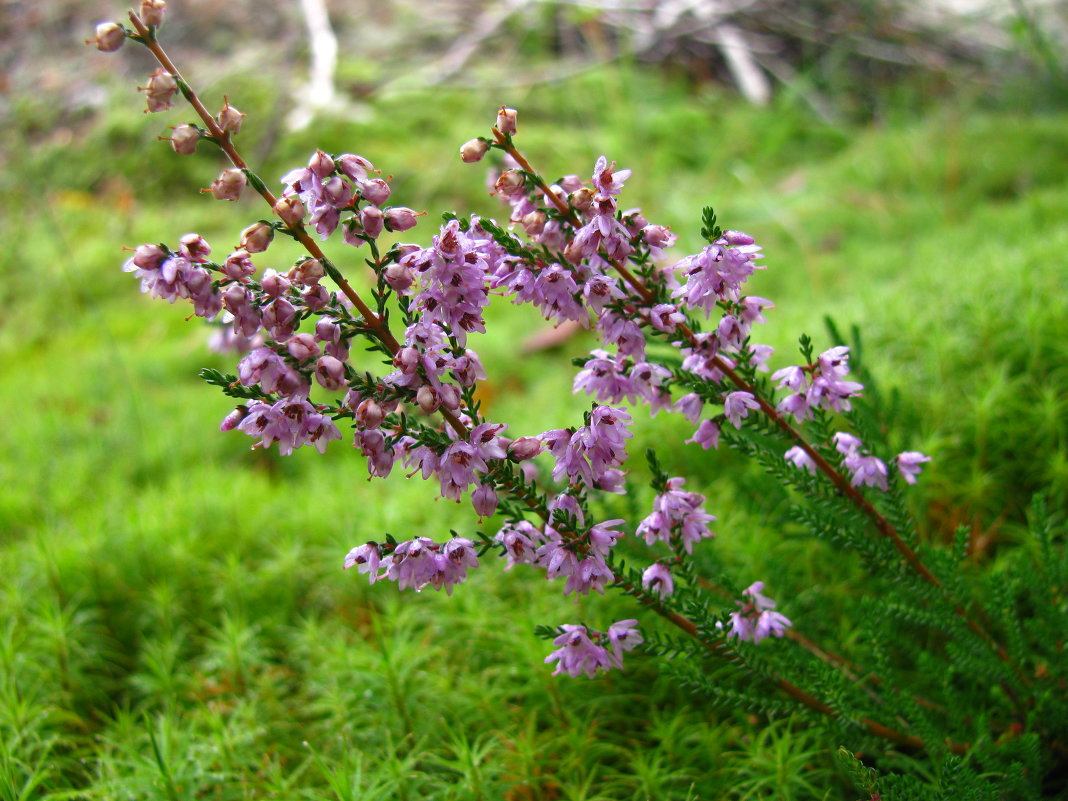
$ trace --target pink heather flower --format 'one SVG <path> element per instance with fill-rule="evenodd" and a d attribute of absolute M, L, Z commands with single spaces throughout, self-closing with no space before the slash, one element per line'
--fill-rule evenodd
<path fill-rule="evenodd" d="M 649 311 L 649 320 L 653 327 L 665 333 L 670 333 L 674 331 L 678 325 L 686 321 L 685 315 L 678 311 L 677 307 L 672 304 L 658 304 Z"/>
<path fill-rule="evenodd" d="M 171 107 L 174 94 L 178 91 L 178 85 L 175 76 L 159 68 L 149 77 L 147 85 L 139 89 L 146 92 L 147 106 L 147 112 L 159 112 Z"/>
<path fill-rule="evenodd" d="M 622 190 L 624 182 L 629 178 L 632 173 L 631 169 L 615 170 L 616 162 L 609 165 L 606 157 L 602 155 L 596 162 L 593 177 L 593 183 L 596 189 L 604 196 L 618 195 Z"/>
<path fill-rule="evenodd" d="M 677 400 L 672 408 L 673 411 L 682 415 L 692 424 L 696 425 L 702 412 L 704 403 L 700 396 L 696 393 L 690 393 L 683 396 Z"/>
<path fill-rule="evenodd" d="M 747 418 L 750 410 L 759 408 L 759 404 L 751 393 L 742 391 L 728 393 L 724 401 L 724 412 L 727 418 L 737 429 L 741 429 L 741 420 Z"/>
<path fill-rule="evenodd" d="M 492 484 L 480 484 L 471 494 L 472 504 L 479 518 L 489 517 L 495 512 L 498 502 L 497 494 Z"/>
<path fill-rule="evenodd" d="M 771 377 L 771 381 L 778 381 L 777 388 L 787 388 L 794 392 L 804 392 L 807 388 L 807 381 L 805 372 L 800 366 L 790 366 L 776 371 Z"/>
<path fill-rule="evenodd" d="M 587 361 L 583 369 L 576 376 L 573 383 L 573 391 L 577 393 L 582 390 L 596 397 L 599 401 L 610 404 L 619 403 L 628 397 L 634 399 L 635 387 L 625 371 L 624 365 L 606 351 L 598 349 L 591 352 L 592 358 Z"/>
<path fill-rule="evenodd" d="M 658 541 L 672 545 L 672 534 L 677 538 L 675 543 L 680 543 L 691 554 L 694 543 L 713 536 L 707 525 L 717 519 L 703 510 L 704 495 L 683 490 L 684 478 L 675 477 L 668 480 L 666 490 L 654 499 L 652 513 L 637 526 L 636 535 L 644 537 L 647 544 L 651 545 Z"/>
<path fill-rule="evenodd" d="M 907 451 L 898 455 L 895 460 L 899 471 L 902 477 L 907 483 L 912 484 L 916 483 L 917 477 L 921 471 L 921 464 L 931 460 L 929 457 L 920 452 Z"/>
<path fill-rule="evenodd" d="M 534 564 L 536 552 L 543 536 L 529 521 L 507 522 L 499 531 L 493 540 L 504 548 L 503 556 L 507 558 L 507 565 L 505 569 L 510 569 L 517 564 Z"/>
<path fill-rule="evenodd" d="M 750 599 L 745 602 L 735 602 L 742 608 L 738 611 L 730 614 L 731 628 L 727 636 L 737 638 L 741 641 L 750 641 L 756 643 L 769 636 L 782 637 L 788 627 L 792 625 L 791 621 L 774 610 L 776 603 L 762 594 L 764 583 L 759 580 L 742 592 Z"/>
<path fill-rule="evenodd" d="M 851 485 L 856 486 L 869 486 L 876 487 L 884 491 L 888 490 L 887 477 L 887 466 L 883 461 L 872 455 L 864 455 L 854 452 L 844 458 L 844 465 L 852 472 Z"/>
<path fill-rule="evenodd" d="M 587 535 L 592 553 L 605 558 L 618 539 L 624 534 L 613 529 L 626 521 L 622 519 L 613 519 L 596 524 L 589 529 Z"/>
<path fill-rule="evenodd" d="M 789 449 L 784 455 L 785 460 L 789 462 L 799 469 L 804 469 L 812 474 L 816 474 L 816 466 L 809 455 L 801 447 L 795 446 Z"/>
<path fill-rule="evenodd" d="M 718 449 L 719 440 L 721 431 L 719 426 L 713 419 L 705 419 L 700 424 L 697 430 L 692 438 L 685 441 L 686 444 L 698 444 L 705 450 L 712 448 Z"/>
<path fill-rule="evenodd" d="M 439 544 L 425 537 L 418 537 L 397 545 L 392 555 L 382 560 L 382 566 L 386 568 L 385 578 L 397 582 L 399 589 L 413 588 L 417 593 L 429 585 L 439 590 L 444 588 L 447 594 L 451 594 L 453 586 L 465 580 L 467 568 L 478 566 L 477 554 L 471 540 L 457 536 L 447 543 Z"/>
<path fill-rule="evenodd" d="M 864 386 L 856 382 L 842 380 L 849 372 L 849 347 L 837 346 L 826 351 L 819 356 L 807 395 L 808 404 L 816 408 L 827 408 L 837 412 L 849 411 L 851 407 L 848 399 L 860 394 Z"/>
<path fill-rule="evenodd" d="M 372 476 L 385 478 L 391 472 L 395 458 L 394 451 L 386 446 L 385 437 L 381 431 L 375 429 L 371 430 L 357 430 L 354 439 L 354 444 L 367 459 L 368 472 Z"/>
<path fill-rule="evenodd" d="M 592 679 L 598 670 L 608 670 L 615 664 L 606 649 L 591 640 L 584 626 L 566 624 L 561 626 L 564 632 L 553 640 L 553 645 L 561 646 L 544 660 L 546 664 L 557 662 L 553 675 L 566 673 L 574 678 L 584 673 Z"/>
<path fill-rule="evenodd" d="M 862 440 L 846 432 L 838 432 L 833 435 L 832 439 L 837 450 L 844 455 L 848 456 L 859 451 L 863 446 Z"/>
<path fill-rule="evenodd" d="M 378 545 L 374 543 L 368 543 L 352 549 L 346 556 L 343 567 L 346 570 L 353 567 L 357 568 L 358 573 L 366 573 L 372 585 L 379 577 L 378 572 L 381 559 L 381 553 Z"/>
<path fill-rule="evenodd" d="M 458 502 L 462 494 L 469 486 L 477 481 L 476 471 L 483 473 L 488 470 L 488 466 L 477 448 L 470 441 L 455 441 L 442 453 L 438 469 L 442 496 Z"/>
<path fill-rule="evenodd" d="M 616 667 L 622 668 L 622 654 L 635 648 L 643 642 L 643 638 L 637 630 L 637 619 L 629 619 L 614 623 L 602 637 L 608 640 L 611 645 L 612 651 L 611 656 Z"/>
<path fill-rule="evenodd" d="M 673 580 L 669 569 L 664 565 L 658 562 L 651 565 L 642 572 L 642 588 L 648 592 L 654 592 L 662 598 L 670 596 L 674 590 Z"/>
<path fill-rule="evenodd" d="M 261 438 L 254 447 L 268 447 L 276 441 L 281 455 L 288 455 L 295 449 L 308 444 L 313 444 L 320 453 L 324 453 L 329 442 L 340 438 L 340 433 L 331 419 L 317 412 L 305 398 L 293 397 L 280 400 L 271 405 L 258 401 L 250 401 L 248 414 L 236 428 L 251 436 Z"/>

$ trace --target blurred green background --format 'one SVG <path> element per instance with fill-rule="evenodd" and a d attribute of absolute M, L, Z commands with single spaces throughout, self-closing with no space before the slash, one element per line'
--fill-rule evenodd
<path fill-rule="evenodd" d="M 135 88 L 154 67 L 140 46 L 106 56 L 80 42 L 120 9 L 102 1 L 4 4 L 2 203 L 0 382 L 6 419 L 0 482 L 0 799 L 69 798 L 601 799 L 852 798 L 820 735 L 788 720 L 759 723 L 695 704 L 640 656 L 596 682 L 550 678 L 533 626 L 583 620 L 600 626 L 631 614 L 624 598 L 567 600 L 523 571 L 480 570 L 450 598 L 375 587 L 338 569 L 348 548 L 388 531 L 400 538 L 475 530 L 473 513 L 398 475 L 371 485 L 358 453 L 338 446 L 327 456 L 250 452 L 244 435 L 215 430 L 231 404 L 195 376 L 202 365 L 232 371 L 234 361 L 206 350 L 207 329 L 184 308 L 148 300 L 121 270 L 125 247 L 199 231 L 224 254 L 246 223 L 267 214 L 251 193 L 234 206 L 198 194 L 223 166 L 209 147 L 183 158 L 155 138 L 191 116 L 182 108 L 147 117 Z M 1027 547 L 1020 524 L 1033 492 L 1068 495 L 1068 270 L 1068 146 L 1063 9 L 1051 3 L 993 3 L 942 13 L 940 5 L 897 3 L 707 3 L 452 2 L 332 3 L 326 9 L 340 52 L 326 109 L 303 108 L 312 51 L 299 6 L 174 1 L 161 39 L 211 109 L 227 95 L 249 117 L 237 143 L 270 184 L 316 149 L 361 153 L 394 178 L 394 202 L 431 212 L 407 240 L 427 243 L 441 210 L 499 213 L 484 187 L 485 165 L 461 165 L 458 144 L 487 130 L 500 103 L 519 108 L 520 145 L 546 175 L 588 174 L 602 152 L 635 172 L 622 199 L 680 235 L 679 257 L 699 245 L 700 206 L 714 205 L 723 224 L 755 235 L 767 258 L 750 291 L 776 301 L 763 339 L 776 347 L 775 367 L 790 363 L 801 331 L 830 347 L 824 317 L 862 332 L 862 359 L 893 412 L 892 444 L 934 457 L 912 498 L 925 537 L 937 544 L 966 524 L 977 564 L 993 564 L 1005 548 Z M 711 550 L 745 582 L 764 576 L 798 626 L 827 638 L 848 637 L 849 621 L 806 621 L 815 599 L 862 592 L 855 563 L 783 523 L 786 497 L 738 457 L 689 447 L 660 454 L 670 474 L 686 474 L 720 520 Z M 571 396 L 571 359 L 594 346 L 588 337 L 516 358 L 517 346 L 543 325 L 530 311 L 501 304 L 490 313 L 490 334 L 472 341 L 489 368 L 484 408 L 518 436 L 574 423 L 587 400 Z M 684 421 L 641 419 L 635 449 L 688 434 Z M 335 259 L 359 277 L 361 254 L 334 245 Z M 288 251 L 275 246 L 260 263 L 284 270 Z"/>

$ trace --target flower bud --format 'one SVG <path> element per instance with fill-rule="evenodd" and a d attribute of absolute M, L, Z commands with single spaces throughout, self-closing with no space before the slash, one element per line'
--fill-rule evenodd
<path fill-rule="evenodd" d="M 542 452 L 543 446 L 540 440 L 535 437 L 525 436 L 515 439 L 508 447 L 508 454 L 510 459 L 517 462 L 528 460 L 534 458 Z"/>
<path fill-rule="evenodd" d="M 305 288 L 301 294 L 304 305 L 309 309 L 313 311 L 317 311 L 323 309 L 330 303 L 331 297 L 330 292 L 321 284 L 315 284 Z"/>
<path fill-rule="evenodd" d="M 583 180 L 580 176 L 574 174 L 570 174 L 565 176 L 560 180 L 559 184 L 564 191 L 570 193 L 577 191 L 585 186 Z"/>
<path fill-rule="evenodd" d="M 164 249 L 160 246 L 155 244 L 141 244 L 135 250 L 132 259 L 133 264 L 137 267 L 144 270 L 157 269 L 160 264 L 168 255 Z"/>
<path fill-rule="evenodd" d="M 159 27 L 162 25 L 166 6 L 166 0 L 142 0 L 139 9 L 139 15 L 146 26 Z"/>
<path fill-rule="evenodd" d="M 459 390 L 451 384 L 443 383 L 438 390 L 441 406 L 445 408 L 454 410 L 459 408 L 461 400 L 461 396 Z"/>
<path fill-rule="evenodd" d="M 338 325 L 329 319 L 324 317 L 320 317 L 315 326 L 315 335 L 317 340 L 326 343 L 335 343 L 340 341 L 341 329 Z"/>
<path fill-rule="evenodd" d="M 175 152 L 182 155 L 189 155 L 195 152 L 197 144 L 201 137 L 201 133 L 195 126 L 188 124 L 182 124 L 173 128 L 173 132 L 170 141 Z"/>
<path fill-rule="evenodd" d="M 189 233 L 179 237 L 180 251 L 192 261 L 203 262 L 211 252 L 211 247 L 203 237 L 196 233 Z"/>
<path fill-rule="evenodd" d="M 299 362 L 304 362 L 308 360 L 319 356 L 320 350 L 313 335 L 308 333 L 297 333 L 286 343 L 286 347 L 291 356 Z"/>
<path fill-rule="evenodd" d="M 405 207 L 393 207 L 385 211 L 385 226 L 388 230 L 402 232 L 413 228 L 417 223 L 418 214 L 412 209 Z"/>
<path fill-rule="evenodd" d="M 534 236 L 541 233 L 544 229 L 546 221 L 546 215 L 539 210 L 534 210 L 523 217 L 520 222 L 527 234 Z"/>
<path fill-rule="evenodd" d="M 514 135 L 517 131 L 516 123 L 517 111 L 514 109 L 506 107 L 502 105 L 497 113 L 496 126 L 497 130 L 506 135 Z"/>
<path fill-rule="evenodd" d="M 473 507 L 480 518 L 491 516 L 496 510 L 498 503 L 498 499 L 497 494 L 491 484 L 480 484 L 472 493 L 471 498 Z"/>
<path fill-rule="evenodd" d="M 410 346 L 403 347 L 394 355 L 393 362 L 396 367 L 405 375 L 410 375 L 414 373 L 419 366 L 420 358 L 419 351 Z"/>
<path fill-rule="evenodd" d="M 139 89 L 146 92 L 147 106 L 147 112 L 159 112 L 172 106 L 171 99 L 178 90 L 177 80 L 173 75 L 159 68 L 149 78 L 147 85 Z"/>
<path fill-rule="evenodd" d="M 579 211 L 587 211 L 592 205 L 594 194 L 592 190 L 587 187 L 582 187 L 571 194 L 570 198 L 572 206 Z"/>
<path fill-rule="evenodd" d="M 391 189 L 386 181 L 379 179 L 371 179 L 363 183 L 361 187 L 361 194 L 364 199 L 375 206 L 380 206 L 387 201 L 391 194 Z"/>
<path fill-rule="evenodd" d="M 247 180 L 243 171 L 237 168 L 230 168 L 225 170 L 218 176 L 209 189 L 201 191 L 208 191 L 217 199 L 234 201 L 238 200 Z"/>
<path fill-rule="evenodd" d="M 279 199 L 275 204 L 273 210 L 286 225 L 292 228 L 299 228 L 301 225 L 306 212 L 304 205 L 298 195 L 290 195 Z"/>
<path fill-rule="evenodd" d="M 357 423 L 363 428 L 374 429 L 380 426 L 385 417 L 385 412 L 381 406 L 373 399 L 364 399 L 355 410 L 355 418 Z"/>
<path fill-rule="evenodd" d="M 423 384 L 416 393 L 416 401 L 421 410 L 426 414 L 430 414 L 438 409 L 441 404 L 441 400 L 439 394 L 433 387 L 428 384 Z"/>
<path fill-rule="evenodd" d="M 292 267 L 287 275 L 290 281 L 296 284 L 305 286 L 317 284 L 325 275 L 325 271 L 322 262 L 316 259 L 309 259 L 303 260 Z"/>
<path fill-rule="evenodd" d="M 229 104 L 228 98 L 224 98 L 224 105 L 217 115 L 216 120 L 220 128 L 225 132 L 234 135 L 238 134 L 243 120 L 246 115 Z"/>
<path fill-rule="evenodd" d="M 248 251 L 239 249 L 230 254 L 227 258 L 222 267 L 223 273 L 229 278 L 236 281 L 243 281 L 255 272 L 255 267 L 252 262 Z"/>
<path fill-rule="evenodd" d="M 239 247 L 249 253 L 257 253 L 266 251 L 274 236 L 274 229 L 272 225 L 261 221 L 246 228 L 241 235 Z"/>
<path fill-rule="evenodd" d="M 96 26 L 94 40 L 86 40 L 86 44 L 95 43 L 99 51 L 106 52 L 113 52 L 118 50 L 124 43 L 126 36 L 126 32 L 119 24 L 112 22 L 105 22 Z"/>
<path fill-rule="evenodd" d="M 308 165 L 308 169 L 320 179 L 324 179 L 334 171 L 335 163 L 331 156 L 321 150 L 317 150 L 310 159 Z"/>
<path fill-rule="evenodd" d="M 412 270 L 406 265 L 395 263 L 388 266 L 384 272 L 384 277 L 387 283 L 397 292 L 402 294 L 411 287 L 414 282 L 414 276 Z"/>
<path fill-rule="evenodd" d="M 489 148 L 488 142 L 481 138 L 476 138 L 470 140 L 462 145 L 460 149 L 461 160 L 466 163 L 471 163 L 481 161 Z"/>
<path fill-rule="evenodd" d="M 336 166 L 345 175 L 353 181 L 364 181 L 367 177 L 368 173 L 373 172 L 374 168 L 371 162 L 361 156 L 353 154 L 343 154 L 335 160 Z"/>
<path fill-rule="evenodd" d="M 334 356 L 325 355 L 318 359 L 315 370 L 316 379 L 321 386 L 330 391 L 336 391 L 342 388 L 345 382 L 345 371 L 344 364 Z"/>
<path fill-rule="evenodd" d="M 248 415 L 248 409 L 244 406 L 238 406 L 226 416 L 220 425 L 220 431 L 225 432 L 232 430 L 237 427 L 240 422 Z"/>
<path fill-rule="evenodd" d="M 499 177 L 494 185 L 495 192 L 507 195 L 512 195 L 522 191 L 524 187 L 524 179 L 522 174 L 517 170 L 505 170 Z"/>
<path fill-rule="evenodd" d="M 272 298 L 277 298 L 285 294 L 290 287 L 290 283 L 286 277 L 281 275 L 272 269 L 267 269 L 261 281 L 261 286 L 264 292 Z"/>
<path fill-rule="evenodd" d="M 366 206 L 360 212 L 360 221 L 364 233 L 371 238 L 376 238 L 382 233 L 384 222 L 384 213 L 376 206 Z"/>
<path fill-rule="evenodd" d="M 745 246 L 755 244 L 754 238 L 749 235 L 739 231 L 728 230 L 723 232 L 723 237 L 729 245 L 736 246 Z"/>
<path fill-rule="evenodd" d="M 672 246 L 677 238 L 667 227 L 661 225 L 649 224 L 644 227 L 643 232 L 643 237 L 646 243 L 653 247 L 663 248 Z"/>
<path fill-rule="evenodd" d="M 323 196 L 326 201 L 336 209 L 345 207 L 350 204 L 352 197 L 352 190 L 350 185 L 340 176 L 334 175 L 323 184 Z"/>

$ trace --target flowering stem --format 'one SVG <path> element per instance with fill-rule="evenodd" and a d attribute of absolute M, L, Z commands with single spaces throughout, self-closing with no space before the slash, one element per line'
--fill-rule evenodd
<path fill-rule="evenodd" d="M 177 80 L 183 95 L 204 123 L 212 137 L 234 166 L 250 175 L 254 175 L 234 145 L 228 132 L 223 130 L 176 67 L 153 34 L 134 11 L 129 11 L 129 18 L 145 46 L 150 50 L 159 64 Z M 326 256 L 318 244 L 307 234 L 302 225 L 287 228 L 308 252 L 313 257 L 321 262 L 341 291 L 359 312 L 367 325 L 393 356 L 400 350 L 400 345 L 382 318 L 375 314 Z M 458 435 L 466 439 L 470 431 L 454 413 L 446 409 L 439 409 L 442 416 Z M 278 199 L 266 186 L 263 181 L 258 178 L 249 182 L 273 210 Z"/>
<path fill-rule="evenodd" d="M 925 581 L 944 591 L 954 610 L 972 630 L 994 650 L 1000 660 L 1012 666 L 1018 677 L 1025 686 L 1030 686 L 1030 682 L 1005 649 L 993 637 L 945 588 L 940 579 L 932 573 L 886 518 L 832 465 L 758 392 L 756 387 L 748 382 L 717 355 L 712 357 L 713 364 L 740 390 L 749 393 L 757 400 L 760 409 L 779 429 L 805 452 L 820 471 L 828 477 L 839 492 L 847 498 L 866 516 L 872 521 L 879 534 L 889 539 L 911 569 Z M 510 139 L 494 127 L 492 131 L 499 147 L 515 160 L 519 167 L 530 176 L 537 187 L 575 229 L 581 228 L 582 224 L 574 212 L 544 181 Z M 644 302 L 651 305 L 656 299 L 640 278 L 636 276 L 618 260 L 603 253 L 601 255 L 636 292 Z M 699 345 L 693 331 L 684 323 L 678 326 L 678 331 L 694 348 Z"/>

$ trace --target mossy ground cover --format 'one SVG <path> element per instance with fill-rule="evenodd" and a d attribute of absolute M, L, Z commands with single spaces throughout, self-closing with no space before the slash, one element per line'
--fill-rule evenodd
<path fill-rule="evenodd" d="M 478 526 L 467 506 L 434 499 L 434 489 L 398 475 L 370 484 L 358 453 L 339 446 L 326 456 L 250 451 L 244 435 L 215 431 L 230 403 L 195 377 L 202 365 L 232 370 L 232 363 L 205 350 L 206 329 L 186 312 L 138 295 L 119 248 L 200 231 L 222 251 L 246 222 L 265 213 L 248 199 L 234 207 L 194 196 L 219 167 L 208 153 L 183 161 L 151 138 L 180 114 L 145 121 L 129 97 L 130 111 L 116 111 L 62 153 L 13 138 L 12 159 L 5 193 L 0 383 L 7 422 L 0 472 L 0 798 L 678 799 L 854 797 L 829 757 L 836 744 L 789 719 L 767 722 L 713 710 L 658 676 L 653 660 L 634 654 L 626 669 L 593 681 L 552 678 L 542 660 L 550 648 L 531 634 L 537 623 L 614 620 L 633 614 L 624 598 L 563 600 L 559 587 L 489 563 L 451 596 L 399 592 L 339 570 L 347 548 L 381 534 L 442 536 Z M 546 174 L 587 173 L 602 152 L 636 171 L 624 197 L 696 247 L 701 205 L 715 205 L 724 224 L 750 232 L 765 246 L 767 267 L 751 290 L 776 301 L 766 336 L 785 366 L 801 330 L 827 347 L 826 314 L 845 332 L 859 324 L 865 362 L 885 397 L 898 397 L 893 443 L 935 457 L 913 498 L 925 536 L 942 540 L 960 523 L 971 525 L 977 561 L 996 560 L 1001 547 L 1027 547 L 1018 524 L 1033 491 L 1045 488 L 1055 500 L 1068 490 L 1065 412 L 1068 384 L 1066 114 L 1038 116 L 951 107 L 871 128 L 815 121 L 789 99 L 762 111 L 623 69 L 582 76 L 574 86 L 530 88 L 508 99 L 451 92 L 384 97 L 364 123 L 331 122 L 267 146 L 255 129 L 270 107 L 265 93 L 248 77 L 249 152 L 265 152 L 269 180 L 319 147 L 361 153 L 392 174 L 396 201 L 433 213 L 412 237 L 425 242 L 441 209 L 495 211 L 482 186 L 483 171 L 454 159 L 458 143 L 484 131 L 501 99 L 521 107 L 521 142 Z M 662 446 L 664 467 L 707 495 L 720 537 L 705 546 L 744 577 L 766 577 L 801 630 L 848 638 L 850 620 L 805 619 L 833 601 L 844 610 L 863 589 L 855 563 L 783 523 L 786 498 L 737 455 Z M 541 322 L 501 302 L 490 314 L 490 334 L 473 341 L 492 375 L 482 396 L 488 413 L 521 435 L 573 423 L 588 401 L 572 396 L 570 357 L 584 355 L 594 340 L 581 334 L 557 350 L 516 356 L 518 346 Z M 685 422 L 640 421 L 635 450 L 688 437 Z M 359 255 L 349 249 L 339 260 L 358 276 Z M 262 263 L 281 268 L 281 247 Z M 641 497 L 624 514 L 643 516 Z M 579 97 L 603 97 L 594 111 Z"/>

